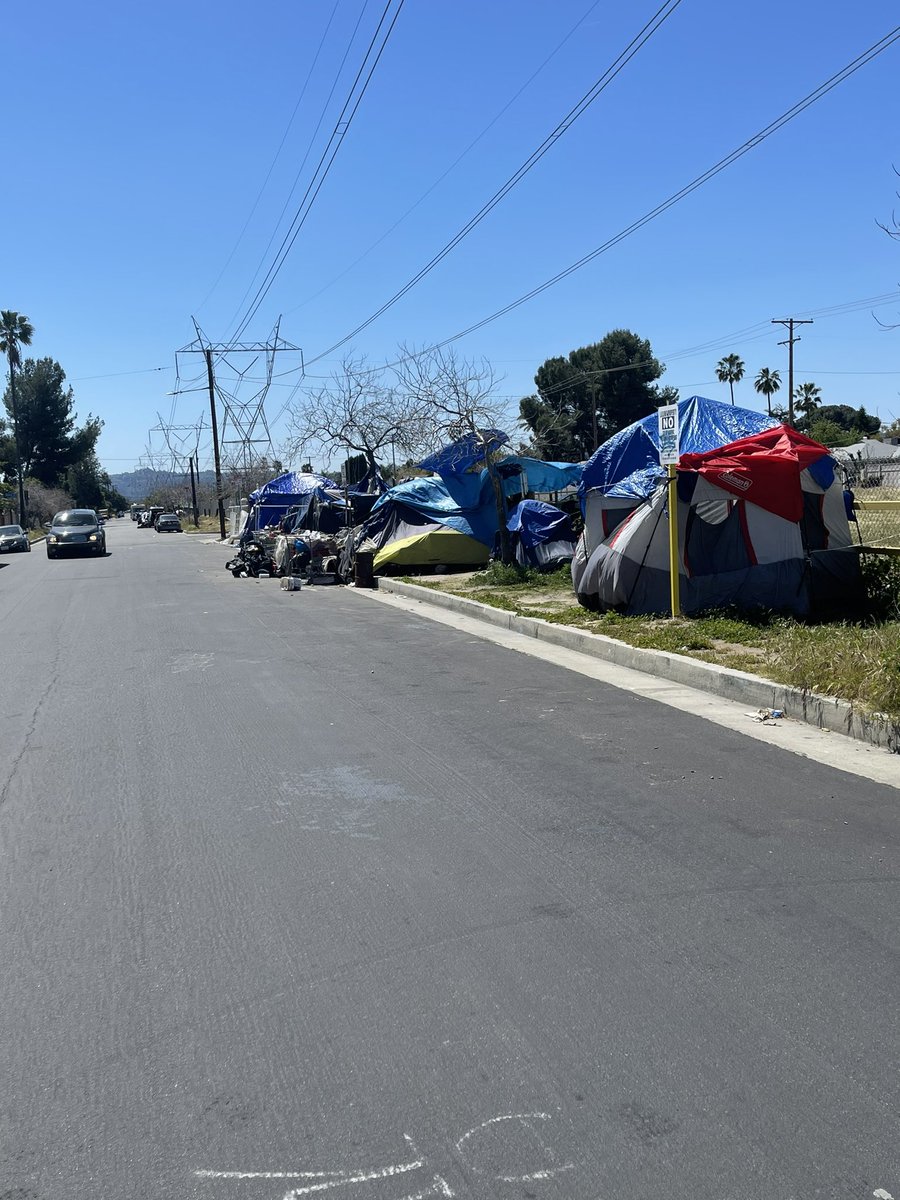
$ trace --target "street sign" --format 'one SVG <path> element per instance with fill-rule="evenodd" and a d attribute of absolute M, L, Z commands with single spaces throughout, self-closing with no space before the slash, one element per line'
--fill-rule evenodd
<path fill-rule="evenodd" d="M 679 415 L 677 403 L 658 408 L 658 424 L 659 460 L 661 465 L 674 465 L 678 463 L 680 453 L 679 444 L 680 431 L 679 426 Z"/>

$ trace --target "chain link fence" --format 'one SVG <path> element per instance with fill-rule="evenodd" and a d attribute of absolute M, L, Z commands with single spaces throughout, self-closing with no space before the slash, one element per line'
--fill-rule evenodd
<path fill-rule="evenodd" d="M 854 519 L 850 524 L 860 544 L 876 547 L 900 547 L 900 459 L 884 460 L 870 459 L 863 462 L 844 462 L 842 466 L 845 476 L 845 485 L 855 494 Z"/>

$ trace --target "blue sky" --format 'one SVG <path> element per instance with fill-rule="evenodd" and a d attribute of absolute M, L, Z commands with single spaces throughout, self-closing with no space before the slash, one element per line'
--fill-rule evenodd
<path fill-rule="evenodd" d="M 375 363 L 395 358 L 398 344 L 433 345 L 493 313 L 615 235 L 762 129 L 900 23 L 896 2 L 683 0 L 609 87 L 477 229 L 409 294 L 330 359 L 318 357 L 372 313 L 427 262 L 517 169 L 657 10 L 661 1 L 551 0 L 405 0 L 377 68 L 293 248 L 243 338 L 266 339 L 280 314 L 282 336 L 303 350 L 312 387 L 351 350 Z M 194 338 L 193 315 L 211 340 L 228 341 L 289 226 L 383 11 L 385 0 L 259 0 L 253 7 L 224 0 L 131 5 L 34 1 L 7 24 L 2 56 L 8 119 L 19 132 L 5 154 L 0 306 L 27 314 L 37 330 L 31 354 L 58 359 L 74 388 L 78 413 L 104 417 L 100 456 L 109 471 L 131 470 L 148 448 L 162 448 L 157 417 L 189 426 L 205 411 L 202 391 L 173 396 L 176 351 Z M 728 396 L 715 379 L 715 361 L 731 351 L 745 359 L 748 377 L 736 390 L 737 402 L 762 407 L 750 381 L 762 365 L 788 372 L 783 330 L 770 318 L 815 315 L 796 348 L 796 381 L 816 381 L 826 403 L 864 404 L 887 421 L 900 416 L 900 330 L 885 332 L 875 320 L 900 322 L 900 247 L 876 227 L 897 209 L 899 41 L 785 127 L 662 216 L 533 301 L 455 343 L 458 354 L 489 359 L 513 408 L 541 362 L 625 326 L 648 338 L 682 395 Z M 284 354 L 266 409 L 273 423 L 298 380 L 299 356 Z M 276 445 L 286 430 L 284 415 L 272 429 Z"/>

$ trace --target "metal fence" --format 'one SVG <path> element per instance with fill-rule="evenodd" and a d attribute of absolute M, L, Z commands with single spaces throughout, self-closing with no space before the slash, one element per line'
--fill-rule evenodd
<path fill-rule="evenodd" d="M 842 463 L 845 485 L 854 493 L 854 520 L 850 523 L 856 538 L 861 544 L 875 547 L 900 548 L 900 459 L 871 459 L 861 461 L 853 459 Z"/>

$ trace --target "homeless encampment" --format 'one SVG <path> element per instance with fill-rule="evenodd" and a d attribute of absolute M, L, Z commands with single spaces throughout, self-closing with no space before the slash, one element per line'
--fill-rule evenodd
<path fill-rule="evenodd" d="M 476 567 L 488 562 L 499 526 L 496 498 L 488 470 L 472 470 L 470 459 L 460 454 L 441 460 L 442 474 L 409 480 L 390 489 L 377 501 L 356 542 L 371 544 L 375 552 L 374 567 L 376 571 L 444 565 Z M 515 497 L 530 492 L 558 492 L 576 486 L 581 476 L 580 464 L 548 463 L 522 456 L 508 456 L 496 464 L 505 497 Z M 458 473 L 450 467 L 463 464 L 468 468 Z"/>
<path fill-rule="evenodd" d="M 858 554 L 852 545 L 842 486 L 827 448 L 786 426 L 779 426 L 704 452 L 682 454 L 677 471 L 677 511 L 681 608 L 688 615 L 715 607 L 762 608 L 816 618 L 856 613 L 863 602 Z M 572 578 L 579 601 L 588 608 L 614 609 L 631 614 L 666 614 L 669 610 L 669 517 L 666 482 L 660 481 L 647 497 L 633 503 L 609 534 L 596 518 L 580 540 L 572 566 Z"/>

